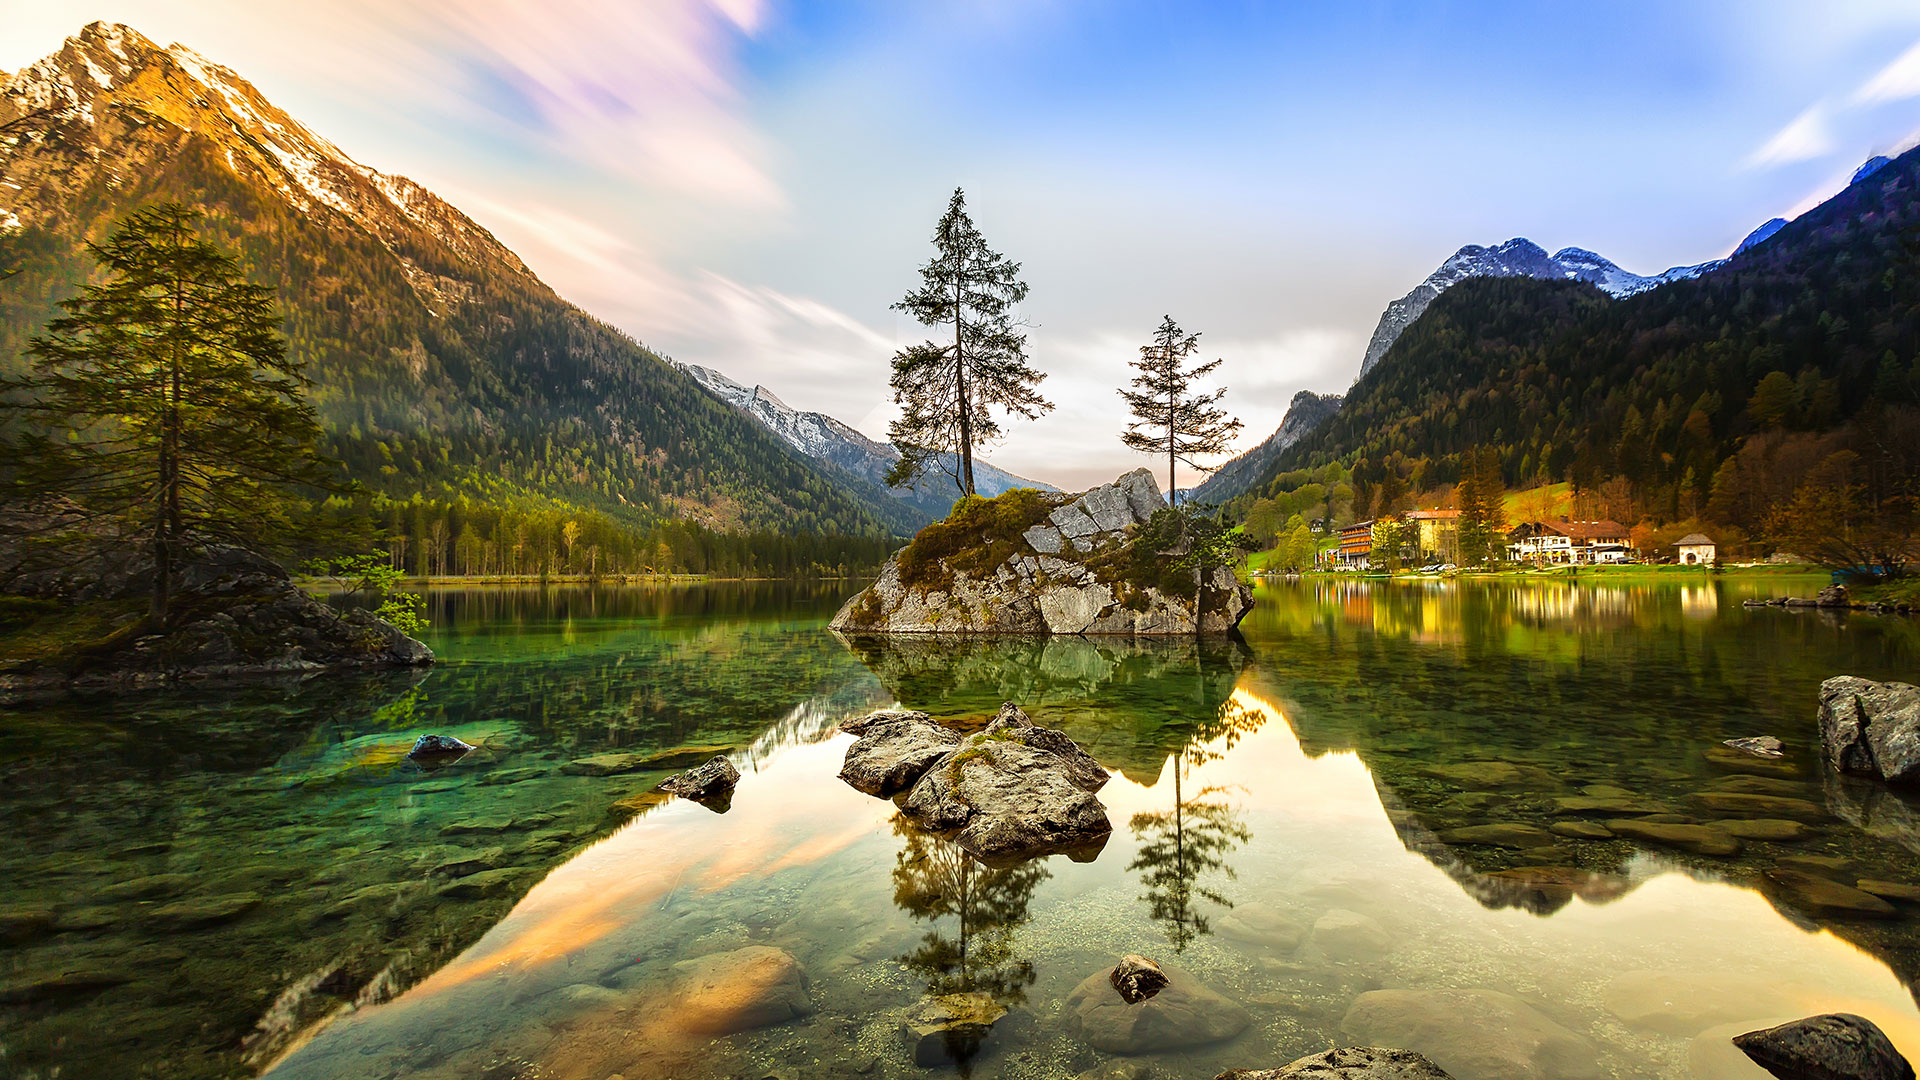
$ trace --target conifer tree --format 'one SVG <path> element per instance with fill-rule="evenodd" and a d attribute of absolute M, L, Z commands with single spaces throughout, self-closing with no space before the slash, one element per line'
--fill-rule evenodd
<path fill-rule="evenodd" d="M 149 618 L 161 626 L 168 617 L 175 575 L 190 544 L 225 544 L 254 549 L 277 547 L 293 536 L 296 485 L 328 486 L 335 471 L 316 451 L 319 430 L 302 366 L 287 355 L 271 288 L 244 282 L 237 260 L 200 238 L 193 227 L 199 212 L 170 202 L 131 214 L 104 243 L 88 245 L 107 277 L 61 305 L 65 312 L 29 343 L 30 372 L 4 384 L 9 425 L 3 471 L 12 506 L 59 505 L 58 513 L 36 517 L 39 542 L 112 536 L 136 539 L 147 547 L 154 568 Z"/>
<path fill-rule="evenodd" d="M 966 211 L 963 190 L 956 188 L 933 236 L 936 256 L 921 268 L 922 283 L 892 307 L 931 327 L 950 327 L 950 336 L 909 346 L 893 356 L 890 386 L 903 415 L 889 426 L 889 439 L 903 454 L 886 478 L 889 485 L 910 484 L 932 462 L 944 460 L 962 495 L 974 495 L 973 451 L 1003 434 L 992 409 L 1033 420 L 1053 408 L 1035 389 L 1046 376 L 1028 365 L 1025 337 L 1013 312 L 1029 291 L 1019 276 L 1021 265 L 990 249 Z"/>
<path fill-rule="evenodd" d="M 1204 472 L 1212 467 L 1198 464 L 1196 457 L 1224 452 L 1243 425 L 1216 405 L 1226 392 L 1225 386 L 1208 393 L 1195 392 L 1194 384 L 1218 368 L 1220 359 L 1187 367 L 1187 361 L 1198 349 L 1198 333 L 1186 333 L 1167 315 L 1132 366 L 1141 373 L 1132 380 L 1133 389 L 1120 389 L 1134 416 L 1121 438 L 1130 449 L 1167 457 L 1169 502 L 1176 500 L 1176 466 L 1180 461 Z"/>
<path fill-rule="evenodd" d="M 1475 566 L 1490 562 L 1497 553 L 1496 535 L 1502 524 L 1502 488 L 1497 451 L 1490 447 L 1466 451 L 1462 478 L 1456 489 L 1457 508 L 1461 511 L 1457 524 L 1458 559 L 1462 565 Z"/>

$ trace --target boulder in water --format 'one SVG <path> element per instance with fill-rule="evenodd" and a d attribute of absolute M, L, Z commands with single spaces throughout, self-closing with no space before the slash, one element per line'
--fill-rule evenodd
<path fill-rule="evenodd" d="M 474 747 L 455 737 L 437 734 L 425 734 L 418 738 L 406 757 L 416 760 L 436 760 L 443 761 L 460 757 L 472 751 Z"/>
<path fill-rule="evenodd" d="M 1881 683 L 1853 676 L 1842 676 L 1823 681 L 1819 694 L 1819 725 L 1823 748 L 1832 767 L 1841 772 L 1875 777 L 1890 783 L 1907 784 L 1920 783 L 1920 688 L 1902 683 Z"/>
<path fill-rule="evenodd" d="M 983 992 L 968 992 L 933 996 L 908 1009 L 902 1019 L 902 1029 L 914 1049 L 915 1063 L 923 1067 L 932 1067 L 969 1060 L 978 1054 L 996 1024 L 1007 1015 L 1008 1009 Z"/>
<path fill-rule="evenodd" d="M 1756 736 L 1724 740 L 1722 745 L 1760 758 L 1775 759 L 1783 757 L 1783 745 L 1780 739 L 1771 736 Z"/>
<path fill-rule="evenodd" d="M 1182 969 L 1170 963 L 1160 965 L 1169 983 L 1152 997 L 1130 1005 L 1114 992 L 1108 969 L 1090 975 L 1071 992 L 1065 1001 L 1066 1027 L 1100 1051 L 1122 1054 L 1152 1053 L 1221 1041 L 1238 1035 L 1251 1024 L 1244 1008 L 1201 984 Z"/>
<path fill-rule="evenodd" d="M 722 811 L 726 809 L 740 776 L 738 771 L 725 757 L 716 756 L 703 765 L 668 778 L 657 785 L 655 790 L 689 799 Z"/>
<path fill-rule="evenodd" d="M 1109 974 L 1109 980 L 1122 999 L 1129 1005 L 1137 1004 L 1154 996 L 1168 985 L 1168 977 L 1156 962 L 1137 954 L 1129 954 L 1123 958 Z"/>
<path fill-rule="evenodd" d="M 877 797 L 890 797 L 913 786 L 933 765 L 953 751 L 962 738 L 958 733 L 932 722 L 925 713 L 886 710 L 841 728 L 856 732 L 859 737 L 848 749 L 839 777 L 855 789 Z"/>
<path fill-rule="evenodd" d="M 786 951 L 766 946 L 749 946 L 742 949 L 699 957 L 673 964 L 676 980 L 673 1017 L 678 1027 L 691 1032 L 722 1035 L 783 1023 L 811 1014 L 816 1010 L 807 992 L 807 975 L 796 959 Z"/>
<path fill-rule="evenodd" d="M 983 860 L 1018 858 L 1103 844 L 1112 829 L 1103 805 L 1089 789 L 1105 782 L 1106 772 L 1081 760 L 1082 753 L 1065 734 L 1045 728 L 1011 726 L 971 735 L 928 769 L 912 787 L 903 808 L 908 818 L 925 829 L 954 832 L 954 841 Z"/>
<path fill-rule="evenodd" d="M 1915 1071 L 1880 1029 L 1869 1020 L 1853 1014 L 1825 1014 L 1735 1036 L 1732 1042 L 1757 1064 L 1783 1080 L 1915 1080 Z"/>

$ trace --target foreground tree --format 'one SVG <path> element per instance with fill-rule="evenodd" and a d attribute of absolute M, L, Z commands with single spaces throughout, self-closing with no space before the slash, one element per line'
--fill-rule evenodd
<path fill-rule="evenodd" d="M 1187 367 L 1189 358 L 1198 350 L 1198 333 L 1186 333 L 1167 315 L 1148 345 L 1140 347 L 1140 357 L 1131 364 L 1140 372 L 1132 381 L 1133 389 L 1120 389 L 1134 417 L 1121 439 L 1130 449 L 1167 457 L 1169 504 L 1176 500 L 1176 465 L 1182 461 L 1199 471 L 1211 471 L 1211 466 L 1200 465 L 1195 458 L 1225 452 L 1243 424 L 1217 406 L 1227 389 L 1223 386 L 1210 393 L 1196 392 L 1194 384 L 1218 368 L 1220 359 Z"/>
<path fill-rule="evenodd" d="M 295 533 L 296 485 L 327 486 L 337 470 L 317 453 L 318 427 L 301 365 L 287 354 L 270 288 L 244 282 L 236 260 L 200 238 L 192 226 L 200 214 L 178 204 L 162 204 L 132 214 L 103 244 L 88 246 L 108 277 L 61 304 L 65 312 L 29 343 L 30 373 L 4 383 L 9 424 L 3 467 L 12 506 L 30 506 L 58 499 L 60 512 L 40 520 L 55 522 L 32 538 L 45 548 L 109 534 L 142 537 L 153 560 L 150 619 L 166 624 L 176 572 L 188 545 L 213 543 L 260 550 L 282 547 Z"/>
<path fill-rule="evenodd" d="M 889 439 L 903 455 L 886 477 L 889 486 L 909 485 L 932 463 L 944 460 L 962 495 L 974 495 L 973 449 L 1002 435 L 993 408 L 1032 420 L 1054 408 L 1035 389 L 1046 376 L 1028 365 L 1025 338 L 1013 311 L 1029 292 L 1019 275 L 1021 265 L 990 249 L 966 211 L 963 190 L 956 188 L 934 232 L 935 257 L 921 268 L 922 284 L 893 306 L 929 327 L 951 327 L 950 339 L 910 345 L 893 356 L 890 386 L 903 415 L 889 426 Z"/>

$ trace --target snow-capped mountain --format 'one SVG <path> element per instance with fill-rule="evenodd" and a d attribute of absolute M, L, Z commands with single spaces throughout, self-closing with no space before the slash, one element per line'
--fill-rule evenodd
<path fill-rule="evenodd" d="M 1720 265 L 1724 260 L 1671 268 L 1657 275 L 1643 276 L 1626 271 L 1605 257 L 1585 249 L 1569 247 L 1551 255 L 1538 245 L 1524 238 L 1515 238 L 1496 246 L 1467 245 L 1458 250 L 1411 292 L 1388 305 L 1374 331 L 1362 361 L 1359 377 L 1363 377 L 1378 363 L 1401 333 L 1446 289 L 1467 278 L 1524 276 L 1541 279 L 1570 279 L 1588 282 L 1617 298 L 1629 297 L 1672 281 L 1694 277 Z M 1765 238 L 1758 229 L 1742 246 Z"/>
<path fill-rule="evenodd" d="M 675 362 L 713 396 L 753 418 L 803 454 L 838 467 L 884 488 L 886 474 L 901 455 L 891 444 L 873 440 L 846 424 L 823 413 L 793 409 L 764 386 L 746 386 L 709 367 Z M 937 466 L 928 470 L 913 486 L 887 489 L 894 495 L 938 518 L 945 516 L 959 492 L 955 482 Z M 1004 472 L 976 458 L 973 465 L 977 493 L 990 498 L 1016 487 L 1031 487 L 1052 491 L 1053 487 Z"/>
<path fill-rule="evenodd" d="M 214 139 L 229 166 L 244 179 L 267 184 L 304 214 L 320 204 L 342 213 L 400 257 L 409 284 L 432 306 L 457 301 L 450 284 L 401 252 L 417 246 L 416 230 L 425 232 L 461 258 L 537 281 L 522 261 L 483 228 L 415 182 L 363 166 L 275 106 L 236 73 L 177 43 L 163 48 L 128 27 L 97 21 L 63 44 L 61 50 L 6 78 L 0 89 L 0 124 L 26 123 L 52 132 L 100 129 L 88 133 L 98 152 L 88 154 L 94 169 L 73 170 L 58 158 L 25 154 L 8 156 L 5 191 L 0 191 L 0 226 L 39 225 L 92 182 L 107 181 L 141 163 L 114 161 L 109 155 L 126 128 L 166 124 Z"/>
<path fill-rule="evenodd" d="M 1205 481 L 1193 488 L 1187 497 L 1203 503 L 1220 503 L 1241 494 L 1265 473 L 1269 464 L 1335 412 L 1344 400 L 1341 395 L 1319 394 L 1303 389 L 1294 396 L 1279 428 L 1260 444 L 1220 466 Z"/>

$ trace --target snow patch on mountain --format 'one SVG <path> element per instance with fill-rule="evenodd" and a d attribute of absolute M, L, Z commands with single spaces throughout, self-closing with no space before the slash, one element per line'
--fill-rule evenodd
<path fill-rule="evenodd" d="M 712 396 L 755 419 L 801 453 L 839 467 L 885 488 L 885 476 L 901 455 L 891 444 L 873 440 L 845 423 L 822 413 L 793 409 L 764 386 L 746 386 L 709 367 L 677 362 L 676 366 L 694 378 Z M 887 488 L 891 494 L 923 509 L 933 517 L 944 517 L 959 491 L 952 479 L 936 464 L 910 487 Z M 1053 491 L 1051 486 L 1007 473 L 976 458 L 974 462 L 975 486 L 980 495 L 992 497 L 1018 486 Z"/>

